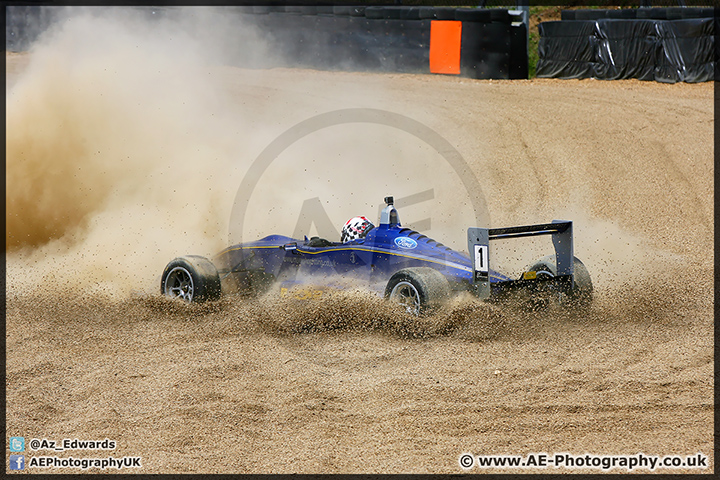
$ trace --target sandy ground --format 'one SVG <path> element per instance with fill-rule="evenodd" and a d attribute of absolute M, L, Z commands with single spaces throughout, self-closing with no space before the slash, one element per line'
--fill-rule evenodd
<path fill-rule="evenodd" d="M 326 72 L 292 69 L 255 70 L 215 65 L 209 70 L 226 113 L 242 112 L 248 163 L 275 137 L 301 120 L 338 108 L 379 108 L 405 115 L 439 132 L 462 154 L 480 181 L 493 227 L 566 217 L 576 221 L 576 255 L 585 261 L 596 285 L 596 299 L 590 311 L 582 314 L 551 309 L 543 314 L 461 300 L 434 316 L 414 323 L 383 303 L 349 291 L 313 304 L 271 298 L 247 301 L 229 299 L 206 306 L 176 305 L 150 290 L 113 294 L 74 286 L 51 261 L 56 251 L 35 240 L 9 253 L 7 324 L 7 435 L 30 438 L 116 440 L 112 457 L 142 456 L 142 473 L 462 473 L 458 460 L 462 453 L 524 455 L 536 452 L 608 455 L 707 455 L 713 472 L 713 86 L 627 81 L 480 81 L 444 76 Z M 158 246 L 147 229 L 132 230 L 129 219 L 141 219 L 149 202 L 130 195 L 131 213 L 112 222 L 89 209 L 90 224 L 126 244 Z M 156 278 L 173 255 L 211 251 L 215 244 L 197 252 L 169 241 L 136 270 L 156 290 Z M 73 244 L 93 254 L 61 265 L 72 278 L 74 265 L 105 268 L 101 253 L 88 249 L 93 235 L 77 235 Z M 29 55 L 7 55 L 9 88 L 23 83 Z M 101 457 L 109 452 L 38 452 L 26 456 Z M 470 472 L 568 472 L 563 469 L 474 469 Z M 230 205 L 236 193 L 230 186 L 213 201 Z M 8 117 L 9 143 L 14 139 L 12 109 Z M 119 272 L 130 259 L 117 256 L 114 265 Z M 229 175 L 237 187 L 244 169 Z M 344 164 L 335 168 L 351 176 L 354 169 Z M 224 171 L 213 171 L 209 183 L 224 176 Z M 224 223 L 214 231 L 222 245 Z M 10 197 L 25 186 L 8 185 Z M 176 216 L 188 206 L 178 202 Z M 660 472 L 693 472 L 658 468 Z"/>

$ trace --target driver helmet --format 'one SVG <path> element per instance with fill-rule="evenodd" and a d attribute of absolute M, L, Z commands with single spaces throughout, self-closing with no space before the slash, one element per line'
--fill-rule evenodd
<path fill-rule="evenodd" d="M 344 243 L 359 239 L 364 238 L 370 230 L 374 228 L 374 226 L 365 216 L 358 216 L 352 218 L 346 222 L 342 229 L 341 238 L 341 242 Z"/>

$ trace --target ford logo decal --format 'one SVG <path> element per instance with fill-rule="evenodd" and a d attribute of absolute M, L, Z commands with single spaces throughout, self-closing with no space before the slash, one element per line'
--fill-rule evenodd
<path fill-rule="evenodd" d="M 408 237 L 397 237 L 394 241 L 397 246 L 401 248 L 408 249 L 413 249 L 417 247 L 417 242 L 414 240 Z"/>

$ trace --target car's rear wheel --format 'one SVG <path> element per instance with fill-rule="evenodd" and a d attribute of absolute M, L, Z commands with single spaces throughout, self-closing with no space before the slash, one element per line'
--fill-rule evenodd
<path fill-rule="evenodd" d="M 438 307 L 447 300 L 450 295 L 451 290 L 447 279 L 438 271 L 428 267 L 405 268 L 397 272 L 389 279 L 385 291 L 385 297 L 403 306 L 407 312 L 416 315 L 427 313 Z"/>
<path fill-rule="evenodd" d="M 191 255 L 177 258 L 168 263 L 163 273 L 161 281 L 161 294 L 191 303 L 200 303 L 206 301 L 219 299 L 221 295 L 221 282 L 215 265 L 209 260 L 203 257 Z"/>
<path fill-rule="evenodd" d="M 589 273 L 585 265 L 577 257 L 573 257 L 573 267 L 575 288 L 569 293 L 568 297 L 564 303 L 576 307 L 585 307 L 589 306 L 592 300 L 593 292 L 593 284 Z M 557 274 L 556 259 L 556 255 L 549 255 L 540 259 L 528 268 L 527 271 L 535 271 L 538 278 L 547 277 L 555 277 Z"/>

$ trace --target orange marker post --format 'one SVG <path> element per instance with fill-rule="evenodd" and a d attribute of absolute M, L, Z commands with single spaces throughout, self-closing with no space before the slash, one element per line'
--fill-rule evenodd
<path fill-rule="evenodd" d="M 431 73 L 448 74 L 460 74 L 460 65 L 462 21 L 431 20 L 431 25 L 429 55 L 429 65 Z"/>

